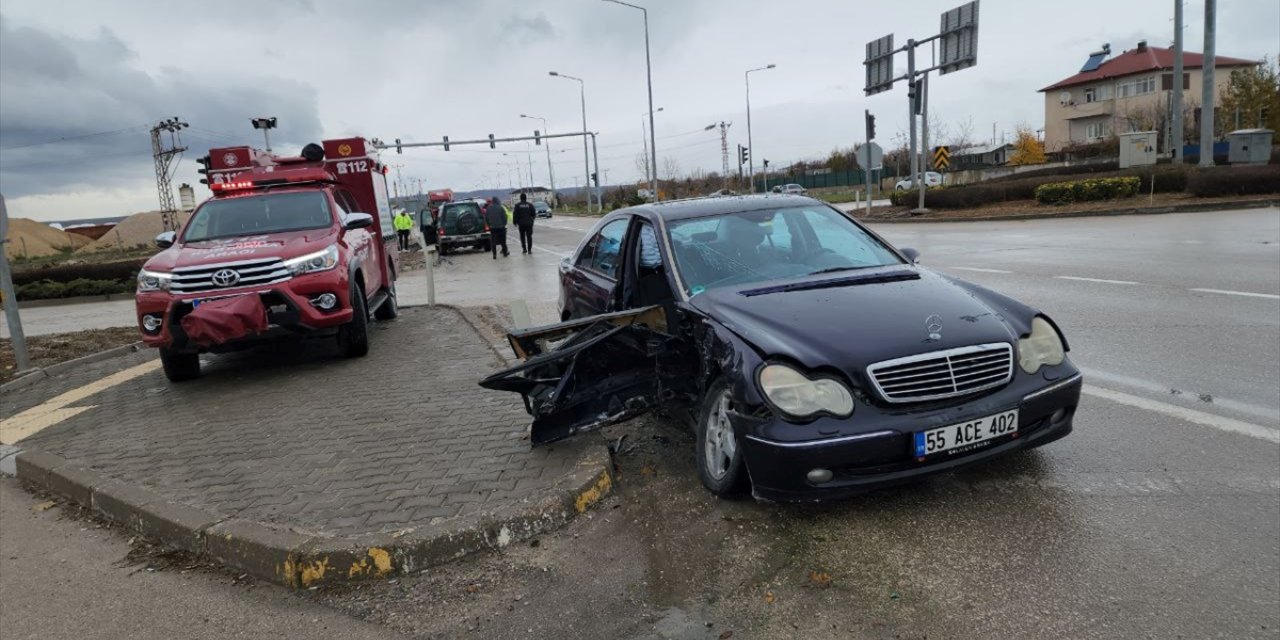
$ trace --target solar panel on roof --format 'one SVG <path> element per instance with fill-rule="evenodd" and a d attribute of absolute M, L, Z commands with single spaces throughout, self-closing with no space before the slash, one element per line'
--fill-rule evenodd
<path fill-rule="evenodd" d="M 1095 53 L 1090 55 L 1089 59 L 1086 62 L 1081 69 L 1080 72 L 1088 72 L 1093 71 L 1099 68 L 1106 57 L 1107 53 Z"/>

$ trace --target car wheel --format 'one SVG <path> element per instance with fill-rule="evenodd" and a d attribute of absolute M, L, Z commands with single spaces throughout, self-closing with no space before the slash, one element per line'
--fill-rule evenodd
<path fill-rule="evenodd" d="M 720 497 L 731 497 L 741 494 L 747 487 L 749 480 L 742 457 L 741 447 L 728 415 L 731 402 L 728 383 L 722 378 L 712 384 L 704 396 L 697 416 L 696 437 L 697 467 L 701 481 L 710 492 Z"/>
<path fill-rule="evenodd" d="M 368 314 L 367 305 L 362 288 L 358 285 L 353 283 L 350 295 L 353 314 L 351 321 L 339 328 L 337 339 L 340 351 L 343 357 L 349 358 L 362 357 L 368 353 Z"/>
<path fill-rule="evenodd" d="M 395 319 L 398 315 L 398 304 L 394 279 L 387 288 L 387 298 L 378 308 L 374 314 L 376 319 L 380 321 L 387 321 Z"/>
<path fill-rule="evenodd" d="M 161 347 L 160 352 L 160 357 L 165 375 L 172 382 L 181 382 L 197 378 L 200 374 L 200 363 L 197 353 L 190 353 L 174 352 L 167 348 Z"/>

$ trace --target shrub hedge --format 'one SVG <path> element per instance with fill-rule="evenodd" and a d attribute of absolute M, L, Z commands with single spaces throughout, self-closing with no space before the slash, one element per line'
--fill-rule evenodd
<path fill-rule="evenodd" d="M 1202 197 L 1280 193 L 1280 165 L 1266 165 L 1228 166 L 1199 169 L 1189 172 L 1187 180 L 1187 191 L 1198 197 Z"/>
<path fill-rule="evenodd" d="M 18 300 L 31 300 L 64 298 L 125 293 L 132 293 L 136 288 L 136 281 L 132 278 L 125 280 L 108 280 L 80 278 L 67 282 L 60 282 L 49 280 L 38 281 L 15 286 L 15 292 Z"/>
<path fill-rule="evenodd" d="M 97 280 L 132 281 L 147 258 L 141 258 L 132 260 L 106 263 L 89 263 L 67 264 L 15 271 L 12 275 L 15 286 L 46 281 L 61 283 L 69 283 L 78 279 Z"/>
<path fill-rule="evenodd" d="M 1036 188 L 1035 193 L 1036 200 L 1040 203 L 1053 205 L 1131 197 L 1137 194 L 1141 183 L 1138 177 L 1124 177 L 1096 178 L 1081 180 L 1043 184 Z"/>

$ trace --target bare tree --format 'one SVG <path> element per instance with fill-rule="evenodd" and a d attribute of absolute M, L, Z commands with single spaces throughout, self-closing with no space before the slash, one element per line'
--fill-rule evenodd
<path fill-rule="evenodd" d="M 678 162 L 673 156 L 664 156 L 663 160 L 662 171 L 663 179 L 669 182 L 675 181 L 680 177 L 681 173 L 680 167 Z"/>
<path fill-rule="evenodd" d="M 648 182 L 651 173 L 650 168 L 650 157 L 648 153 L 640 152 L 635 156 L 634 161 L 636 170 L 642 174 L 643 178 L 642 182 Z"/>

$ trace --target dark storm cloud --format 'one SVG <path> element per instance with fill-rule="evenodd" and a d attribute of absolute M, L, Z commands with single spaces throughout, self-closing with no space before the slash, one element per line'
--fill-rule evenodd
<path fill-rule="evenodd" d="M 160 119 L 178 115 L 193 127 L 184 132 L 188 160 L 210 146 L 244 143 L 246 138 L 226 133 L 244 131 L 247 118 L 256 115 L 274 115 L 289 126 L 278 130 L 275 140 L 281 146 L 295 146 L 319 137 L 321 129 L 314 88 L 304 83 L 287 78 L 269 78 L 244 69 L 230 73 L 212 68 L 196 74 L 167 68 L 151 74 L 140 69 L 135 51 L 106 28 L 89 37 L 79 38 L 16 25 L 0 16 L 0 187 L 9 199 L 31 194 L 76 190 L 79 186 L 108 187 L 117 181 L 133 181 L 147 174 L 151 161 L 149 126 Z"/>
<path fill-rule="evenodd" d="M 505 20 L 502 25 L 504 32 L 511 36 L 531 36 L 541 38 L 549 38 L 558 36 L 558 31 L 547 18 L 544 14 L 540 13 L 533 17 L 523 16 L 513 16 Z"/>

